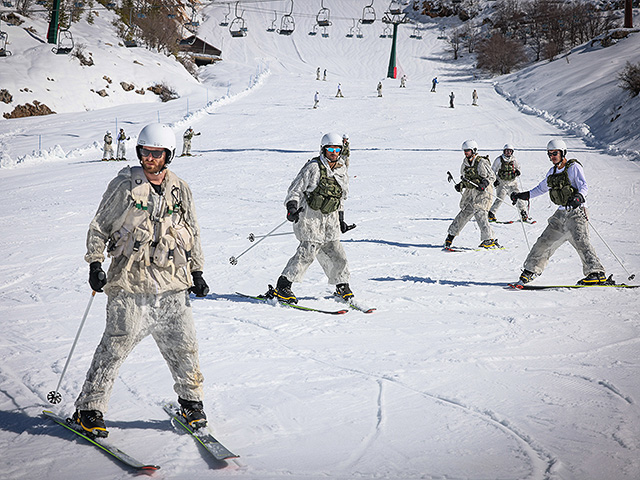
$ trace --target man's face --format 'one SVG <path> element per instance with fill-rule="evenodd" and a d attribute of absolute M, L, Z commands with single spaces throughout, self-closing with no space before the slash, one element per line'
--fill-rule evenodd
<path fill-rule="evenodd" d="M 509 149 L 505 149 L 503 152 L 505 156 L 505 157 L 510 158 L 513 154 L 513 150 Z"/>
<path fill-rule="evenodd" d="M 166 153 L 164 149 L 160 147 L 144 147 L 140 149 L 142 167 L 146 173 L 155 174 L 159 173 L 165 165 L 165 159 Z"/>
<path fill-rule="evenodd" d="M 472 158 L 474 154 L 472 149 L 465 149 L 464 152 L 464 154 L 467 159 L 471 159 Z"/>
<path fill-rule="evenodd" d="M 547 152 L 548 155 L 550 160 L 553 164 L 557 166 L 562 163 L 563 158 L 561 150 L 551 150 Z"/>
<path fill-rule="evenodd" d="M 325 155 L 329 162 L 333 163 L 337 161 L 340 155 L 342 149 L 342 145 L 330 145 L 325 147 Z"/>

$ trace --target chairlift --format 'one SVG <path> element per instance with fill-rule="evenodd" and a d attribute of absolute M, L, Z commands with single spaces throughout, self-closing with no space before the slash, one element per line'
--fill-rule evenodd
<path fill-rule="evenodd" d="M 383 30 L 379 37 L 382 38 L 390 38 L 392 37 L 391 28 L 389 25 L 386 25 Z"/>
<path fill-rule="evenodd" d="M 346 35 L 347 38 L 353 38 L 354 36 L 354 31 L 356 23 L 355 19 L 353 19 L 353 27 L 352 25 L 349 29 L 349 31 Z"/>
<path fill-rule="evenodd" d="M 107 8 L 114 8 L 118 5 L 114 2 L 110 2 L 106 4 Z M 43 1 L 46 5 L 46 0 L 44 0 Z"/>
<path fill-rule="evenodd" d="M 317 23 L 315 23 L 312 28 L 312 30 L 308 32 L 308 35 L 311 36 L 316 36 L 318 32 L 317 31 L 318 27 Z"/>
<path fill-rule="evenodd" d="M 361 18 L 358 22 L 357 30 L 356 34 L 356 38 L 362 39 L 364 36 L 360 27 L 361 22 L 362 24 Z"/>
<path fill-rule="evenodd" d="M 363 8 L 363 12 L 362 16 L 361 23 L 367 25 L 372 24 L 374 23 L 376 19 L 376 15 L 375 10 L 373 7 L 374 0 L 372 0 L 370 5 L 368 5 Z"/>
<path fill-rule="evenodd" d="M 6 46 L 8 42 L 8 33 L 3 31 L 0 31 L 0 57 L 7 57 L 11 55 L 11 52 L 6 49 Z"/>
<path fill-rule="evenodd" d="M 323 5 L 324 0 L 321 0 L 321 8 L 316 17 L 317 26 L 326 27 L 331 25 L 330 18 L 330 11 L 329 9 L 324 7 L 324 3 Z"/>
<path fill-rule="evenodd" d="M 321 36 L 324 38 L 328 38 L 329 36 L 329 34 L 327 30 L 327 27 L 322 27 L 322 31 Z"/>
<path fill-rule="evenodd" d="M 225 15 L 223 21 L 218 25 L 225 27 L 229 25 L 229 23 L 228 18 L 231 12 L 231 8 L 229 3 L 228 5 L 228 11 Z"/>
<path fill-rule="evenodd" d="M 291 8 L 289 13 L 282 16 L 281 23 L 281 27 L 278 33 L 282 35 L 291 35 L 295 29 L 295 23 L 293 15 L 292 17 L 293 9 L 293 0 L 291 0 Z"/>
<path fill-rule="evenodd" d="M 236 2 L 235 11 L 236 16 L 229 26 L 229 30 L 232 37 L 237 38 L 246 36 L 247 32 L 247 29 L 245 21 L 242 15 L 238 15 L 238 6 L 239 2 Z"/>
<path fill-rule="evenodd" d="M 274 18 L 272 21 L 271 25 L 267 28 L 267 32 L 275 32 L 276 30 L 276 23 L 278 16 L 277 18 L 277 13 L 278 12 L 274 11 Z"/>
<path fill-rule="evenodd" d="M 413 30 L 411 34 L 410 33 L 410 38 L 418 40 L 422 40 L 422 36 L 419 27 L 418 29 L 418 25 L 415 25 Z"/>
<path fill-rule="evenodd" d="M 60 29 L 58 33 L 58 38 L 56 46 L 52 48 L 53 53 L 58 54 L 68 54 L 74 49 L 74 44 L 73 37 L 71 33 L 68 29 Z"/>
<path fill-rule="evenodd" d="M 392 0 L 388 8 L 388 12 L 393 15 L 398 15 L 402 13 L 402 6 L 399 1 L 395 0 Z"/>

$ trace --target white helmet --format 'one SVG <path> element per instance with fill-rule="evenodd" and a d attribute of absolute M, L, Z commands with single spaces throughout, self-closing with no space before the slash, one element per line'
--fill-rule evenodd
<path fill-rule="evenodd" d="M 503 154 L 506 154 L 506 150 L 510 150 L 512 153 L 516 150 L 515 149 L 511 144 L 508 143 L 504 145 L 503 150 Z"/>
<path fill-rule="evenodd" d="M 338 146 L 342 146 L 342 137 L 339 133 L 331 132 L 324 135 L 321 140 L 321 151 L 327 146 L 332 145 Z"/>
<path fill-rule="evenodd" d="M 345 140 L 348 140 L 349 138 L 348 134 L 344 133 L 346 134 L 343 134 L 342 138 Z"/>
<path fill-rule="evenodd" d="M 139 134 L 137 144 L 136 150 L 139 159 L 141 158 L 139 151 L 141 147 L 149 146 L 152 147 L 160 147 L 166 149 L 165 165 L 169 164 L 175 155 L 176 142 L 175 135 L 171 128 L 167 124 L 153 123 L 144 127 Z"/>
<path fill-rule="evenodd" d="M 478 143 L 474 140 L 468 140 L 462 143 L 462 150 L 472 150 L 474 154 L 477 153 L 478 147 Z"/>
<path fill-rule="evenodd" d="M 565 142 L 561 139 L 554 139 L 550 141 L 549 141 L 547 145 L 547 151 L 560 150 L 562 153 L 563 158 L 567 155 L 567 147 Z"/>
<path fill-rule="evenodd" d="M 107 135 L 111 135 L 111 131 L 108 130 L 106 133 Z"/>

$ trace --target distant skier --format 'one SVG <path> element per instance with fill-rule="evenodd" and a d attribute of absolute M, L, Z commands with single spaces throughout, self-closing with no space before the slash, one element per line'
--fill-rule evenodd
<path fill-rule="evenodd" d="M 300 242 L 295 254 L 288 262 L 277 281 L 275 290 L 270 284 L 266 297 L 279 299 L 289 303 L 297 303 L 297 299 L 291 288 L 293 282 L 301 281 L 306 271 L 316 258 L 327 276 L 329 284 L 336 285 L 335 295 L 347 299 L 354 297 L 349 285 L 350 275 L 346 255 L 339 236 L 354 227 L 344 222 L 343 204 L 347 197 L 349 179 L 347 170 L 340 157 L 342 148 L 342 137 L 336 133 L 327 133 L 321 138 L 320 155 L 309 160 L 300 171 L 289 187 L 285 202 L 288 220 L 292 222 L 295 235 Z"/>
<path fill-rule="evenodd" d="M 378 97 L 382 97 L 382 90 L 383 86 L 381 81 L 380 81 L 377 86 L 377 89 Z"/>
<path fill-rule="evenodd" d="M 567 147 L 563 139 L 553 139 L 547 145 L 547 153 L 553 165 L 547 173 L 546 178 L 530 191 L 511 194 L 511 199 L 514 204 L 519 200 L 527 201 L 548 192 L 551 201 L 559 206 L 548 221 L 548 225 L 532 247 L 524 263 L 524 268 L 519 279 L 520 284 L 528 283 L 541 274 L 546 267 L 550 258 L 561 245 L 568 241 L 577 252 L 582 263 L 584 278 L 576 283 L 583 285 L 594 285 L 608 283 L 605 270 L 590 242 L 588 221 L 585 203 L 588 192 L 588 187 L 582 165 L 575 159 L 566 159 Z"/>
<path fill-rule="evenodd" d="M 434 77 L 432 80 L 432 85 L 431 92 L 436 92 L 436 87 L 439 82 L 438 81 L 437 77 Z"/>
<path fill-rule="evenodd" d="M 344 163 L 348 170 L 349 165 L 350 155 L 350 150 L 349 139 L 348 134 L 344 133 L 342 137 L 342 150 L 340 156 L 343 161 L 344 159 Z"/>
<path fill-rule="evenodd" d="M 473 106 L 477 106 L 478 104 L 478 94 L 476 90 L 474 88 L 472 95 L 472 104 Z"/>
<path fill-rule="evenodd" d="M 406 74 L 404 75 L 402 75 L 400 79 L 400 88 L 406 88 L 406 84 L 407 78 Z"/>
<path fill-rule="evenodd" d="M 319 66 L 316 71 L 316 80 L 321 80 L 321 70 Z"/>
<path fill-rule="evenodd" d="M 195 133 L 191 126 L 183 133 L 183 145 L 182 156 L 191 156 L 192 137 L 202 134 L 199 132 Z"/>
<path fill-rule="evenodd" d="M 342 84 L 338 83 L 336 97 L 343 97 L 342 88 L 341 90 L 341 85 Z"/>
<path fill-rule="evenodd" d="M 324 69 L 323 76 L 323 81 L 326 81 L 327 79 L 327 71 L 328 70 Z"/>
<path fill-rule="evenodd" d="M 116 159 L 122 161 L 126 160 L 126 152 L 125 141 L 129 140 L 130 138 L 126 136 L 125 131 L 121 128 L 117 136 L 117 152 Z"/>
<path fill-rule="evenodd" d="M 451 224 L 448 230 L 448 235 L 445 241 L 445 248 L 451 247 L 453 241 L 472 217 L 474 217 L 480 231 L 481 241 L 479 248 L 500 248 L 489 223 L 487 214 L 493 195 L 493 184 L 495 177 L 488 157 L 478 155 L 478 144 L 473 140 L 467 140 L 461 145 L 465 156 L 461 168 L 461 182 L 455 185 L 456 191 L 461 192 L 460 211 Z"/>
<path fill-rule="evenodd" d="M 316 91 L 314 97 L 314 102 L 313 109 L 316 109 L 318 107 L 319 103 L 319 93 L 320 92 Z"/>
<path fill-rule="evenodd" d="M 494 183 L 494 187 L 496 187 L 496 198 L 488 213 L 488 218 L 491 223 L 497 221 L 495 214 L 502 204 L 505 197 L 510 196 L 513 192 L 518 193 L 519 189 L 517 179 L 521 174 L 520 166 L 514 154 L 514 147 L 510 144 L 505 144 L 503 148 L 503 153 L 495 159 L 492 168 L 497 177 Z M 517 207 L 523 221 L 529 221 L 526 204 L 523 200 L 519 200 Z"/>
<path fill-rule="evenodd" d="M 455 96 L 454 92 L 451 92 L 449 96 L 450 108 L 454 108 L 454 104 Z"/>
<path fill-rule="evenodd" d="M 104 137 L 104 141 L 103 156 L 102 160 L 105 161 L 110 160 L 114 160 L 113 140 L 112 136 L 111 131 L 107 131 Z"/>

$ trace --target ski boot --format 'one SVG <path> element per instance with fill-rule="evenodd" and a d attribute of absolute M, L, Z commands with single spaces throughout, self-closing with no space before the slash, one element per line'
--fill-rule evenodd
<path fill-rule="evenodd" d="M 590 285 L 607 284 L 608 280 L 604 272 L 592 272 L 584 278 L 577 282 L 578 285 Z"/>
<path fill-rule="evenodd" d="M 203 403 L 200 401 L 191 401 L 180 398 L 179 397 L 178 402 L 180 405 L 180 414 L 191 428 L 195 430 L 207 426 L 207 421 L 203 408 Z"/>
<path fill-rule="evenodd" d="M 76 410 L 71 419 L 71 422 L 81 428 L 83 432 L 91 435 L 89 436 L 106 438 L 109 435 L 101 412 L 97 410 Z"/>
<path fill-rule="evenodd" d="M 499 244 L 497 239 L 487 239 L 483 241 L 480 243 L 479 248 L 491 249 L 495 249 L 502 248 Z"/>
<path fill-rule="evenodd" d="M 333 294 L 341 298 L 348 301 L 350 299 L 354 297 L 354 295 L 350 288 L 348 283 L 344 283 L 340 284 L 336 284 L 336 290 Z"/>
<path fill-rule="evenodd" d="M 523 285 L 531 282 L 537 275 L 533 272 L 524 269 L 519 278 L 519 283 Z"/>
<path fill-rule="evenodd" d="M 455 237 L 454 235 L 448 235 L 444 243 L 444 248 L 450 248 Z"/>
<path fill-rule="evenodd" d="M 276 298 L 287 303 L 296 303 L 299 301 L 291 289 L 292 283 L 285 276 L 281 275 L 278 279 L 277 284 L 275 289 L 270 286 L 269 290 L 265 296 L 265 297 L 270 298 Z"/>
<path fill-rule="evenodd" d="M 496 222 L 497 220 L 497 219 L 494 213 L 490 211 L 488 213 L 488 221 L 491 222 Z"/>

